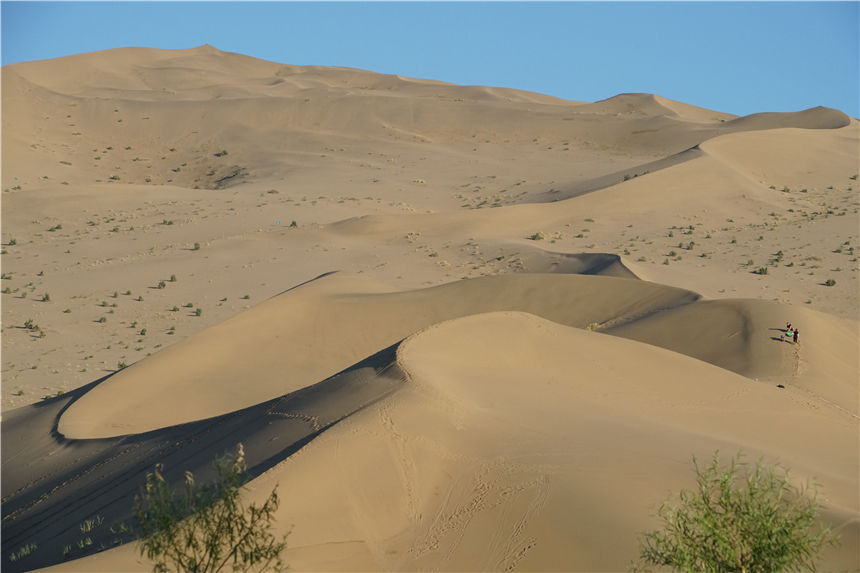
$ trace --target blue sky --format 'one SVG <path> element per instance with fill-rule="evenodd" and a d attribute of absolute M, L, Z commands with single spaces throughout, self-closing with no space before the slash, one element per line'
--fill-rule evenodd
<path fill-rule="evenodd" d="M 819 105 L 837 108 L 853 116 L 860 117 L 860 38 L 860 2 L 665 2 L 379 2 L 2 2 L 2 64 L 126 46 L 188 48 L 208 43 L 220 49 L 283 63 L 342 66 L 464 84 L 513 87 L 580 101 L 594 101 L 625 92 L 648 92 L 699 106 L 740 115 L 765 111 L 795 111 Z"/>

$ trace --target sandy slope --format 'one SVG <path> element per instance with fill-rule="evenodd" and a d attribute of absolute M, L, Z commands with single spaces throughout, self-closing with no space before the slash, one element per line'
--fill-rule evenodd
<path fill-rule="evenodd" d="M 636 554 L 636 537 L 666 494 L 690 484 L 689 456 L 742 450 L 791 467 L 797 479 L 816 478 L 824 488 L 825 519 L 843 532 L 844 545 L 825 556 L 824 571 L 860 568 L 858 477 L 858 281 L 857 120 L 826 108 L 738 117 L 647 94 L 623 94 L 590 104 L 508 89 L 464 86 L 342 68 L 304 67 L 268 62 L 203 46 L 179 51 L 127 48 L 2 68 L 2 254 L 3 567 L 21 571 L 59 562 L 85 519 L 124 520 L 146 468 L 161 460 L 174 481 L 188 468 L 205 478 L 207 461 L 242 440 L 255 476 L 248 497 L 261 497 L 279 482 L 284 499 L 278 527 L 292 530 L 287 558 L 295 570 L 621 570 Z M 76 549 L 59 569 L 70 571 L 147 570 L 128 544 L 93 556 Z M 34 540 L 40 548 L 28 561 L 9 562 L 9 553 Z M 799 346 L 778 340 L 788 320 L 801 329 Z M 123 540 L 102 529 L 92 535 L 107 547 Z"/>
<path fill-rule="evenodd" d="M 530 570 L 621 571 L 636 554 L 636 533 L 655 524 L 650 516 L 667 494 L 690 485 L 689 455 L 708 457 L 714 450 L 745 451 L 749 460 L 762 456 L 793 468 L 795 480 L 816 479 L 825 490 L 826 519 L 842 531 L 846 544 L 828 553 L 822 567 L 827 570 L 851 569 L 858 548 L 857 461 L 842 454 L 857 448 L 856 417 L 794 388 L 753 381 L 686 356 L 633 341 L 563 326 L 528 314 L 507 312 L 475 315 L 437 324 L 407 339 L 397 350 L 398 363 L 409 383 L 388 398 L 345 419 L 251 484 L 250 499 L 260 497 L 277 485 L 284 499 L 277 521 L 283 531 L 292 529 L 287 559 L 296 570 Z M 119 564 L 135 568 L 128 549 L 79 564 L 97 570 Z M 76 570 L 73 562 L 59 570 Z"/>
<path fill-rule="evenodd" d="M 499 313 L 464 318 L 436 326 L 408 340 L 397 353 L 410 378 L 410 385 L 380 406 L 351 418 L 254 485 L 262 493 L 279 481 L 286 498 L 279 519 L 295 524 L 289 555 L 298 569 L 441 570 L 622 570 L 635 552 L 635 532 L 653 524 L 648 518 L 665 493 L 689 485 L 688 456 L 743 449 L 752 458 L 765 454 L 795 468 L 797 478 L 817 477 L 826 488 L 831 518 L 838 524 L 850 523 L 844 553 L 824 568 L 850 567 L 857 550 L 857 465 L 840 454 L 857 447 L 856 418 L 808 402 L 802 393 L 752 381 L 687 357 L 630 341 L 574 329 L 523 314 Z M 308 490 L 304 486 L 323 474 L 329 476 Z"/>

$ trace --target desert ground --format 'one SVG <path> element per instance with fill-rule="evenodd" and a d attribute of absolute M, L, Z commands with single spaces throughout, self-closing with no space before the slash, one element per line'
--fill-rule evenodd
<path fill-rule="evenodd" d="M 457 85 L 342 68 L 285 65 L 203 46 L 190 50 L 120 49 L 2 67 L 2 569 L 10 571 L 150 571 L 123 523 L 130 523 L 132 501 L 155 462 L 173 484 L 189 470 L 205 480 L 212 458 L 244 443 L 251 479 L 243 496 L 258 501 L 279 488 L 278 531 L 290 533 L 284 559 L 294 571 L 624 571 L 637 555 L 638 534 L 659 524 L 654 514 L 669 494 L 694 485 L 691 456 L 708 460 L 715 451 L 783 464 L 795 481 L 819 484 L 823 518 L 843 539 L 821 555 L 824 571 L 860 571 L 860 321 L 858 164 L 860 136 L 857 119 L 829 108 L 738 117 L 649 94 L 623 94 L 590 104 L 503 88 Z M 800 332 L 797 345 L 781 339 L 787 321 Z"/>

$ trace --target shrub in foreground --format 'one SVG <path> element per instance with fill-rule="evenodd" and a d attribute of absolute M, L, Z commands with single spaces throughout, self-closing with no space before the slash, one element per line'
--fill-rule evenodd
<path fill-rule="evenodd" d="M 251 504 L 246 507 L 240 498 L 240 491 L 245 475 L 245 460 L 242 445 L 238 443 L 236 455 L 219 458 L 215 463 L 218 478 L 214 484 L 207 486 L 196 486 L 193 474 L 186 471 L 184 489 L 181 494 L 172 491 L 161 474 L 161 464 L 157 464 L 153 472 L 147 475 L 144 492 L 135 498 L 135 513 L 142 535 L 139 544 L 140 553 L 154 562 L 154 572 L 213 572 L 225 570 L 240 571 L 282 571 L 284 567 L 280 554 L 286 546 L 286 534 L 279 539 L 270 531 L 279 500 L 275 489 L 261 507 Z"/>
<path fill-rule="evenodd" d="M 822 547 L 837 543 L 836 535 L 818 522 L 817 492 L 806 485 L 796 487 L 789 482 L 788 471 L 779 466 L 767 466 L 760 460 L 751 468 L 741 462 L 740 454 L 734 457 L 728 466 L 721 466 L 717 452 L 709 466 L 703 467 L 693 458 L 698 484 L 694 491 L 682 491 L 677 499 L 664 502 L 658 513 L 663 522 L 663 529 L 646 532 L 640 539 L 640 558 L 633 570 L 642 570 L 649 565 L 668 566 L 680 571 L 766 573 L 807 569 L 815 571 L 815 560 Z"/>

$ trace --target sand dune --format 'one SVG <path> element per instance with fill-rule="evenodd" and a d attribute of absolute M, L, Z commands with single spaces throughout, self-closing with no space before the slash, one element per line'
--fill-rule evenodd
<path fill-rule="evenodd" d="M 521 274 L 460 281 L 417 291 L 380 292 L 381 286 L 360 277 L 328 276 L 290 291 L 135 364 L 113 376 L 70 406 L 59 420 L 59 432 L 70 438 L 102 438 L 142 432 L 219 415 L 261 402 L 317 382 L 433 323 L 460 316 L 494 310 L 523 310 L 578 327 L 626 319 L 696 300 L 695 293 L 634 280 L 594 276 Z M 252 379 L 253 383 L 237 385 L 236 379 Z M 108 411 L 102 407 L 105 402 L 113 405 Z"/>
<path fill-rule="evenodd" d="M 2 67 L 2 404 L 3 570 L 127 571 L 152 569 L 134 551 L 131 537 L 108 528 L 130 518 L 131 501 L 151 465 L 161 461 L 172 484 L 189 468 L 205 482 L 210 459 L 244 442 L 252 478 L 245 498 L 260 499 L 280 483 L 279 530 L 292 530 L 286 561 L 299 571 L 619 571 L 636 556 L 636 538 L 667 494 L 692 485 L 689 456 L 744 452 L 789 466 L 796 480 L 816 479 L 823 488 L 824 520 L 842 532 L 843 545 L 823 555 L 822 571 L 857 570 L 860 545 L 858 410 L 858 240 L 857 159 L 860 124 L 840 111 L 823 108 L 739 117 L 644 93 L 621 94 L 592 104 L 499 87 L 466 86 L 352 69 L 274 63 L 203 46 L 189 50 L 120 49 Z M 787 321 L 800 329 L 799 345 L 780 340 Z M 102 518 L 84 548 L 80 524 Z M 30 542 L 39 550 L 16 562 L 9 557 Z"/>
<path fill-rule="evenodd" d="M 856 466 L 832 452 L 857 445 L 850 416 L 837 420 L 805 403 L 792 391 L 754 382 L 684 356 L 621 339 L 564 327 L 529 315 L 502 313 L 467 317 L 438 325 L 404 342 L 397 354 L 411 383 L 381 405 L 354 416 L 284 463 L 284 473 L 265 476 L 254 485 L 262 493 L 279 481 L 284 492 L 321 474 L 331 477 L 301 495 L 287 495 L 279 518 L 299 525 L 302 515 L 314 515 L 316 527 L 294 531 L 290 555 L 299 569 L 420 570 L 430 566 L 448 570 L 623 570 L 635 552 L 635 531 L 646 527 L 662 493 L 649 498 L 643 491 L 663 492 L 684 486 L 689 478 L 682 470 L 690 452 L 706 457 L 712 450 L 743 448 L 751 456 L 774 456 L 799 470 L 798 478 L 815 475 L 827 483 L 833 521 L 857 531 L 856 513 L 846 509 L 856 503 Z M 849 533 L 849 545 L 824 568 L 848 567 L 857 548 Z M 336 544 L 341 548 L 318 565 L 317 554 Z M 822 440 L 835 445 L 833 451 L 818 448 Z"/>
<path fill-rule="evenodd" d="M 252 482 L 250 497 L 263 495 L 278 483 L 284 499 L 278 517 L 281 528 L 293 528 L 287 558 L 299 570 L 423 570 L 430 566 L 451 570 L 500 569 L 537 570 L 622 570 L 635 554 L 637 532 L 652 525 L 650 516 L 667 492 L 689 485 L 688 456 L 741 449 L 753 458 L 763 455 L 793 467 L 796 479 L 817 479 L 826 490 L 826 517 L 846 535 L 847 545 L 827 554 L 825 569 L 849 568 L 857 549 L 857 463 L 839 454 L 857 446 L 856 418 L 795 388 L 754 381 L 677 353 L 632 341 L 559 325 L 526 313 L 478 314 L 435 325 L 412 336 L 397 348 L 397 366 L 409 382 L 387 398 L 342 419 L 299 451 Z M 299 393 L 232 416 L 230 426 L 218 418 L 207 423 L 220 431 L 213 437 L 191 427 L 169 429 L 167 435 L 198 435 L 198 447 L 208 451 L 238 436 L 258 449 L 288 430 L 264 422 L 248 425 L 260 411 L 294 413 L 288 419 L 315 417 L 324 428 L 338 417 L 316 416 L 320 408 L 357 402 L 349 396 L 379 375 L 370 370 L 370 379 L 347 373 L 312 388 L 315 393 L 299 400 Z M 181 470 L 203 463 L 172 456 L 162 449 L 171 477 L 181 478 Z M 390 352 L 372 360 L 379 367 L 394 359 Z M 120 551 L 125 567 L 135 568 L 127 551 Z M 116 555 L 99 558 L 117 566 Z"/>
<path fill-rule="evenodd" d="M 852 122 L 851 118 L 844 113 L 834 109 L 822 107 L 817 107 L 797 112 L 781 113 L 772 112 L 758 113 L 730 120 L 730 127 L 739 127 L 745 130 L 764 130 L 782 128 L 828 129 L 835 129 L 847 126 Z"/>

